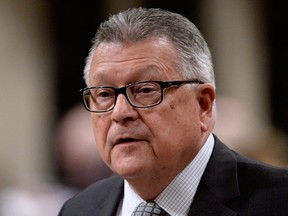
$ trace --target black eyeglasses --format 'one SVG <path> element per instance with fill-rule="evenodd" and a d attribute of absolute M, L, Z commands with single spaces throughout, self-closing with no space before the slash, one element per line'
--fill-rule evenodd
<path fill-rule="evenodd" d="M 167 88 L 176 86 L 180 86 L 186 84 L 203 84 L 204 82 L 197 80 L 183 80 L 179 81 L 144 81 L 131 84 L 118 88 L 110 86 L 101 86 L 91 87 L 80 90 L 83 95 L 83 102 L 86 109 L 91 112 L 101 113 L 110 111 L 114 108 L 119 94 L 123 94 L 126 98 L 131 106 L 138 108 L 147 108 L 155 106 L 159 104 L 163 101 L 163 91 Z"/>

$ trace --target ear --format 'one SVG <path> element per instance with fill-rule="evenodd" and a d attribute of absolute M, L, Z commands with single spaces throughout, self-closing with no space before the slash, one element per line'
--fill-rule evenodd
<path fill-rule="evenodd" d="M 203 84 L 198 87 L 197 92 L 197 96 L 199 104 L 199 109 L 200 107 L 199 113 L 199 117 L 201 129 L 204 133 L 205 132 L 212 128 L 214 124 L 214 116 L 213 112 L 214 108 L 214 101 L 216 96 L 216 92 L 214 87 L 210 84 L 206 83 L 208 84 Z"/>

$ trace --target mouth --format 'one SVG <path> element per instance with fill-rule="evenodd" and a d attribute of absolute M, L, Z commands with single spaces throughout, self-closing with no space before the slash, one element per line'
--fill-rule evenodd
<path fill-rule="evenodd" d="M 130 144 L 142 141 L 142 140 L 137 139 L 128 137 L 129 138 L 121 138 L 116 141 L 114 145 L 114 146 L 124 144 Z"/>

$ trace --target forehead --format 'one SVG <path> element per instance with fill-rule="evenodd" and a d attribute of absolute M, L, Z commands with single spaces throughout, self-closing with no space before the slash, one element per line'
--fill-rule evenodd
<path fill-rule="evenodd" d="M 95 51 L 92 60 L 90 72 L 90 76 L 91 84 L 98 80 L 107 79 L 106 81 L 111 80 L 123 80 L 123 78 L 147 79 L 151 79 L 154 77 L 160 79 L 173 78 L 174 76 L 179 77 L 179 73 L 177 72 L 175 51 L 172 43 L 168 40 L 164 38 L 158 38 L 129 43 L 101 43 Z"/>

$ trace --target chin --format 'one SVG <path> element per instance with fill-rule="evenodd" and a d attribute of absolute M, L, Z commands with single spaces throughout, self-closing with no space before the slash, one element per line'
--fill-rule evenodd
<path fill-rule="evenodd" d="M 139 167 L 131 166 L 131 164 L 129 164 L 128 167 L 123 167 L 123 166 L 115 168 L 113 171 L 117 174 L 121 176 L 126 179 L 135 179 L 143 177 L 145 174 L 144 170 L 143 169 Z"/>

